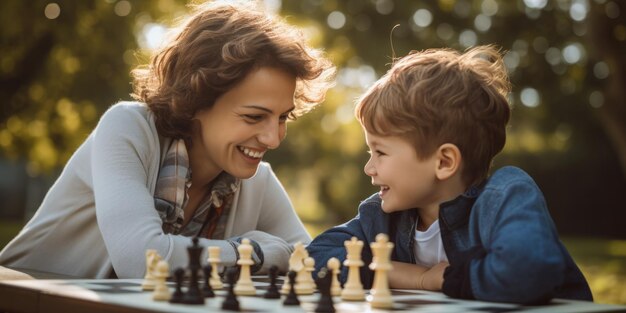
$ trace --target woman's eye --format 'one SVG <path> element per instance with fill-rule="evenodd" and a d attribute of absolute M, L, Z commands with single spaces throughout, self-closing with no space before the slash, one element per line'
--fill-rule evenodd
<path fill-rule="evenodd" d="M 282 123 L 286 122 L 290 117 L 288 114 L 284 114 L 286 115 L 281 115 L 279 118 L 279 122 Z"/>
<path fill-rule="evenodd" d="M 263 117 L 260 115 L 251 115 L 247 114 L 242 116 L 249 121 L 256 122 L 261 121 Z"/>

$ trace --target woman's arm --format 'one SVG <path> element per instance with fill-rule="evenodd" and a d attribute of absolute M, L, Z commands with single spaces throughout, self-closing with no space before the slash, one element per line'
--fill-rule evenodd
<path fill-rule="evenodd" d="M 260 251 L 255 251 L 255 254 L 262 263 L 258 273 L 265 273 L 273 265 L 278 266 L 279 270 L 284 272 L 288 271 L 288 260 L 293 250 L 293 245 L 297 242 L 308 244 L 311 238 L 296 213 L 283 187 L 267 163 L 261 163 L 255 177 L 242 183 L 242 191 L 237 205 L 238 219 L 234 220 L 235 233 L 239 237 L 246 237 L 257 243 Z"/>

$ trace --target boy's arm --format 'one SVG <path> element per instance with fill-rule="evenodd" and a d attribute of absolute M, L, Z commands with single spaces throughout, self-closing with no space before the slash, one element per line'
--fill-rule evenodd
<path fill-rule="evenodd" d="M 417 289 L 437 291 L 441 290 L 443 282 L 443 274 L 445 269 L 448 265 L 448 263 L 444 262 L 439 263 L 430 268 L 414 264 L 402 262 L 391 261 L 393 268 L 389 273 L 389 284 L 390 288 L 399 289 Z"/>
<path fill-rule="evenodd" d="M 552 299 L 554 290 L 563 283 L 565 261 L 560 249 L 555 229 L 546 207 L 542 194 L 529 177 L 528 180 L 518 180 L 508 185 L 502 190 L 490 190 L 490 198 L 483 202 L 491 206 L 490 211 L 497 214 L 481 217 L 481 225 L 491 225 L 491 229 L 479 229 L 483 246 L 476 246 L 457 257 L 446 270 L 444 275 L 443 292 L 452 297 L 501 302 L 528 303 L 536 303 Z M 486 221 L 491 217 L 494 221 Z"/>
<path fill-rule="evenodd" d="M 332 228 L 324 232 L 315 238 L 306 248 L 309 254 L 315 261 L 315 268 L 314 277 L 322 267 L 326 267 L 329 259 L 333 257 L 337 258 L 340 262 L 341 266 L 341 272 L 338 279 L 343 283 L 347 280 L 348 268 L 342 265 L 346 257 L 346 250 L 343 242 L 354 237 L 364 242 L 363 250 L 367 249 L 368 242 L 361 226 L 360 215 L 357 215 L 355 218 L 344 224 Z M 365 264 L 361 269 L 361 280 L 367 279 L 363 275 L 368 275 L 366 268 L 367 264 L 364 259 Z"/>
<path fill-rule="evenodd" d="M 380 205 L 380 198 L 375 194 L 359 204 L 358 215 L 351 220 L 344 224 L 332 228 L 326 231 L 315 238 L 307 248 L 309 255 L 315 259 L 315 276 L 319 269 L 326 266 L 329 259 L 333 257 L 337 258 L 342 264 L 346 258 L 346 250 L 344 244 L 345 241 L 355 237 L 364 243 L 361 254 L 362 260 L 364 264 L 360 269 L 360 275 L 364 288 L 370 288 L 373 280 L 373 273 L 368 266 L 372 260 L 372 253 L 370 247 L 370 243 L 375 241 L 375 236 L 380 233 L 389 234 L 389 215 L 382 211 Z M 339 277 L 341 282 L 347 281 L 348 268 L 343 265 Z"/>

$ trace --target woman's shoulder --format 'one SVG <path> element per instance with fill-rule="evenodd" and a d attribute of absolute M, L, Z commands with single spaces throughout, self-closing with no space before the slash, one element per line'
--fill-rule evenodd
<path fill-rule="evenodd" d="M 101 117 L 96 128 L 101 130 L 104 128 L 114 130 L 116 133 L 139 134 L 147 132 L 150 133 L 156 133 L 156 129 L 153 116 L 147 105 L 140 102 L 123 101 L 115 104 L 108 108 Z"/>
<path fill-rule="evenodd" d="M 253 176 L 247 179 L 241 179 L 242 184 L 247 185 L 255 186 L 256 185 L 263 186 L 271 179 L 275 179 L 277 180 L 276 176 L 273 171 L 270 164 L 266 162 L 260 162 L 259 167 L 258 165 L 257 171 Z"/>
<path fill-rule="evenodd" d="M 132 101 L 120 101 L 110 106 L 102 116 L 101 120 L 106 119 L 114 119 L 118 120 L 133 119 L 140 119 L 149 120 L 151 115 L 150 111 L 146 104 L 140 102 Z"/>

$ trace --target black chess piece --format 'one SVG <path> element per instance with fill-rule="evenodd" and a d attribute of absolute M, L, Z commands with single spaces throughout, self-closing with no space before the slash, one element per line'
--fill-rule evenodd
<path fill-rule="evenodd" d="M 288 277 L 288 281 L 290 285 L 289 290 L 289 292 L 285 299 L 283 303 L 283 305 L 300 305 L 300 302 L 295 292 L 295 282 L 296 272 L 294 271 L 289 271 L 287 275 Z"/>
<path fill-rule="evenodd" d="M 201 269 L 200 258 L 203 248 L 198 244 L 199 238 L 195 236 L 192 240 L 192 245 L 187 248 L 188 252 L 190 277 L 189 286 L 187 291 L 184 297 L 183 302 L 187 304 L 204 304 L 205 302 L 204 297 L 203 297 L 198 285 L 198 271 Z"/>
<path fill-rule="evenodd" d="M 182 291 L 182 286 L 184 277 L 184 273 L 185 273 L 183 268 L 177 268 L 174 272 L 174 277 L 176 285 L 175 291 L 172 295 L 169 301 L 171 303 L 183 303 L 184 295 Z"/>
<path fill-rule="evenodd" d="M 236 279 L 237 271 L 237 267 L 231 267 L 226 270 L 226 278 L 228 286 L 228 290 L 227 295 L 225 299 L 222 304 L 222 309 L 232 311 L 240 311 L 239 301 L 238 301 L 236 296 L 234 292 L 234 287 Z"/>
<path fill-rule="evenodd" d="M 270 285 L 267 291 L 264 296 L 264 298 L 269 299 L 279 299 L 281 296 L 278 289 L 276 284 L 276 280 L 278 273 L 278 268 L 276 265 L 272 265 L 269 270 Z"/>
<path fill-rule="evenodd" d="M 205 298 L 210 298 L 215 297 L 215 294 L 210 283 L 210 277 L 212 269 L 212 265 L 208 264 L 207 265 L 203 267 L 203 271 L 204 277 L 203 276 L 204 281 L 204 285 L 202 291 L 203 294 Z"/>
<path fill-rule="evenodd" d="M 331 293 L 332 274 L 324 267 L 319 271 L 317 276 L 316 283 L 320 292 L 321 296 L 317 306 L 315 310 L 316 313 L 334 313 L 335 311 L 334 305 Z"/>

